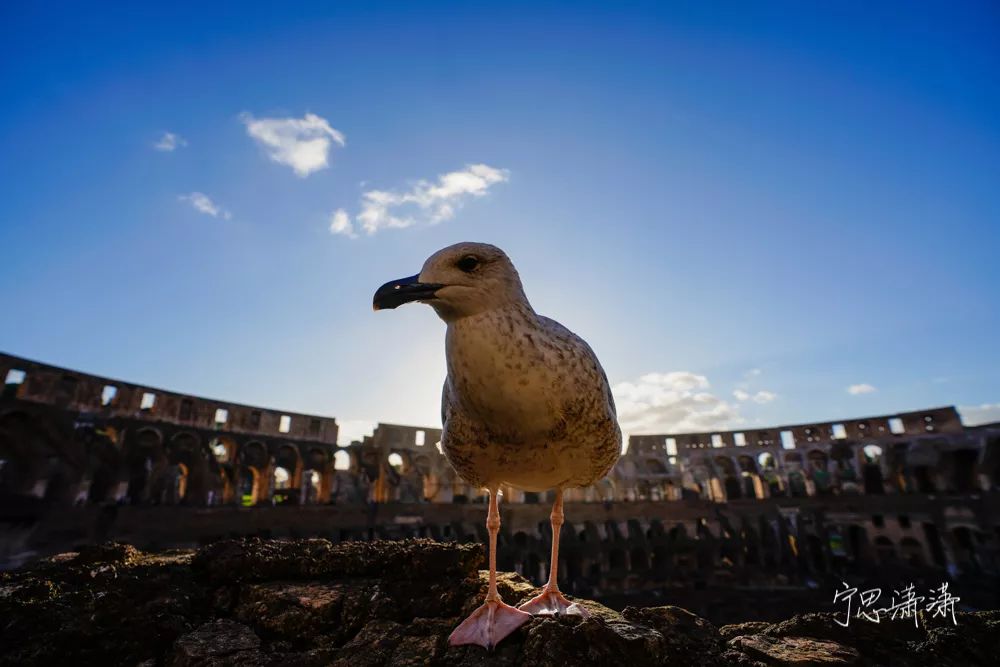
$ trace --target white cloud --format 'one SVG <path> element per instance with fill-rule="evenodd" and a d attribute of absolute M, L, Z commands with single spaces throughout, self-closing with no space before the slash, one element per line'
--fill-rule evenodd
<path fill-rule="evenodd" d="M 761 375 L 762 373 L 761 369 L 757 368 L 752 368 L 745 373 L 745 377 L 756 377 Z"/>
<path fill-rule="evenodd" d="M 733 391 L 733 396 L 740 402 L 751 401 L 763 405 L 771 402 L 778 397 L 775 393 L 765 390 L 760 390 L 753 394 L 750 393 L 742 389 L 737 389 Z"/>
<path fill-rule="evenodd" d="M 350 238 L 358 238 L 350 217 L 344 209 L 339 209 L 331 215 L 330 220 L 329 230 L 331 234 L 339 234 L 347 236 Z"/>
<path fill-rule="evenodd" d="M 200 192 L 191 192 L 189 195 L 180 195 L 178 200 L 190 203 L 193 208 L 200 212 L 211 216 L 228 220 L 231 218 L 231 213 L 211 200 L 208 196 Z"/>
<path fill-rule="evenodd" d="M 619 422 L 625 432 L 640 433 L 664 433 L 724 429 L 743 422 L 736 405 L 730 403 L 708 392 L 709 384 L 707 377 L 688 372 L 679 371 L 667 373 L 652 373 L 644 375 L 634 382 L 620 382 L 612 388 L 618 409 Z"/>
<path fill-rule="evenodd" d="M 777 396 L 775 393 L 765 390 L 760 390 L 753 395 L 752 399 L 755 403 L 762 404 L 766 404 L 774 401 Z"/>
<path fill-rule="evenodd" d="M 963 423 L 970 426 L 987 423 L 1000 422 L 1000 403 L 988 404 L 985 403 L 977 406 L 963 406 L 958 408 L 962 418 Z"/>
<path fill-rule="evenodd" d="M 866 383 L 860 383 L 858 384 L 851 385 L 845 390 L 852 395 L 859 395 L 872 393 L 877 391 L 876 387 Z"/>
<path fill-rule="evenodd" d="M 298 176 L 303 178 L 314 172 L 328 167 L 328 157 L 333 143 L 345 146 L 345 137 L 341 132 L 331 127 L 327 120 L 315 114 L 307 113 L 301 119 L 293 118 L 255 118 L 247 111 L 239 116 L 246 127 L 248 134 L 264 148 L 271 160 L 291 167 Z"/>
<path fill-rule="evenodd" d="M 179 147 L 187 146 L 187 141 L 179 135 L 171 132 L 164 132 L 163 136 L 152 146 L 156 150 L 166 152 L 172 152 Z"/>
<path fill-rule="evenodd" d="M 404 228 L 419 224 L 432 225 L 453 218 L 457 210 L 469 199 L 486 195 L 491 186 L 508 180 L 510 172 L 483 164 L 469 164 L 464 170 L 450 172 L 439 176 L 436 182 L 421 180 L 405 191 L 370 190 L 363 193 L 360 212 L 355 220 L 369 236 L 382 229 L 393 228 Z"/>
<path fill-rule="evenodd" d="M 372 435 L 377 423 L 376 421 L 360 420 L 338 420 L 338 436 L 337 441 L 338 445 L 343 446 L 350 445 L 352 441 L 360 441 L 366 436 Z"/>

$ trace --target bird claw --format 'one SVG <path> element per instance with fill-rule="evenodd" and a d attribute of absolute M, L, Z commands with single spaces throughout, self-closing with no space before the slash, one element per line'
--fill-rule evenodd
<path fill-rule="evenodd" d="M 448 640 L 449 646 L 455 646 L 471 644 L 482 646 L 488 650 L 492 650 L 501 641 L 531 619 L 532 615 L 518 609 L 499 600 L 488 600 L 460 624 L 450 635 Z"/>
<path fill-rule="evenodd" d="M 571 602 L 559 591 L 546 589 L 541 594 L 522 604 L 517 608 L 533 615 L 576 615 L 585 618 L 590 617 L 590 612 L 578 604 Z"/>

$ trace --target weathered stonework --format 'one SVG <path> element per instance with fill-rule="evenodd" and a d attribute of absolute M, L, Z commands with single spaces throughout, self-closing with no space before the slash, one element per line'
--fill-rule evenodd
<path fill-rule="evenodd" d="M 958 613 L 958 626 L 922 614 L 916 627 L 911 621 L 840 626 L 828 612 L 803 615 L 780 623 L 750 623 L 720 628 L 678 607 L 626 608 L 621 614 L 584 600 L 593 617 L 535 618 L 489 653 L 478 647 L 447 647 L 447 635 L 466 613 L 480 602 L 486 585 L 479 545 L 442 544 L 426 540 L 333 544 L 323 540 L 271 541 L 249 539 L 221 542 L 196 552 L 144 553 L 123 545 L 110 544 L 41 561 L 28 569 L 0 574 L 0 665 L 52 664 L 71 657 L 77 664 L 194 666 L 199 665 L 553 665 L 692 665 L 989 665 L 1000 650 L 1000 612 Z M 509 602 L 520 602 L 539 591 L 519 576 L 507 573 L 500 576 L 500 592 Z"/>

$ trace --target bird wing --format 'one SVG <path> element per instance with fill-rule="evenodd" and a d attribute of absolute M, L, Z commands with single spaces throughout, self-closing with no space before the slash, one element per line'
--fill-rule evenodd
<path fill-rule="evenodd" d="M 443 386 L 441 404 L 441 419 L 443 429 L 446 429 L 448 421 L 452 408 L 450 382 L 449 378 L 446 376 Z"/>
<path fill-rule="evenodd" d="M 538 319 L 541 325 L 554 336 L 560 339 L 564 347 L 572 351 L 594 374 L 600 383 L 602 391 L 607 401 L 611 414 L 616 416 L 616 408 L 610 385 L 605 372 L 596 355 L 587 342 L 560 323 L 550 318 L 539 315 Z"/>
<path fill-rule="evenodd" d="M 472 486 L 481 487 L 487 482 L 477 474 L 475 449 L 478 443 L 486 442 L 488 439 L 480 426 L 469 419 L 461 411 L 453 396 L 449 378 L 446 378 L 442 390 L 442 427 L 441 444 L 444 455 L 459 476 Z"/>

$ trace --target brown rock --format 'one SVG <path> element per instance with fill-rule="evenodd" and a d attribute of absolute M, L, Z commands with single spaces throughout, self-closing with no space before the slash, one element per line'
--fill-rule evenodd
<path fill-rule="evenodd" d="M 737 636 L 729 642 L 729 646 L 766 665 L 776 665 L 784 667 L 823 667 L 835 665 L 852 665 L 860 663 L 860 655 L 855 649 L 830 641 L 799 637 L 774 638 L 763 635 Z"/>
<path fill-rule="evenodd" d="M 719 633 L 723 640 L 729 640 L 737 636 L 752 635 L 765 631 L 771 624 L 759 621 L 752 621 L 743 623 L 726 625 L 719 628 Z"/>
<path fill-rule="evenodd" d="M 592 601 L 578 600 L 592 616 L 537 617 L 504 640 L 492 653 L 476 646 L 448 647 L 447 638 L 463 617 L 484 601 L 487 573 L 480 571 L 482 545 L 443 544 L 425 540 L 333 544 L 325 540 L 270 541 L 251 539 L 218 542 L 197 552 L 143 553 L 124 545 L 110 545 L 39 562 L 20 571 L 0 573 L 0 665 L 57 664 L 70 646 L 78 664 L 237 665 L 448 665 L 453 667 L 535 665 L 571 666 L 616 664 L 628 667 L 730 664 L 737 666 L 835 664 L 939 666 L 992 664 L 1000 654 L 1000 612 L 957 613 L 958 624 L 921 613 L 917 626 L 911 621 L 871 623 L 856 619 L 844 629 L 832 614 L 805 614 L 777 623 L 746 623 L 719 628 L 679 607 L 628 608 L 620 614 Z M 497 586 L 507 602 L 517 605 L 539 591 L 518 574 L 499 573 Z"/>
<path fill-rule="evenodd" d="M 703 665 L 712 660 L 721 653 L 723 646 L 717 628 L 710 622 L 684 609 L 674 606 L 660 606 L 647 608 L 627 607 L 622 613 L 624 619 L 657 630 L 664 638 L 663 655 L 670 663 L 676 665 Z"/>
<path fill-rule="evenodd" d="M 264 656 L 260 653 L 261 640 L 250 628 L 242 624 L 227 620 L 216 620 L 202 625 L 194 631 L 184 635 L 175 642 L 172 655 L 168 663 L 169 667 L 184 667 L 259 664 L 265 664 Z"/>

